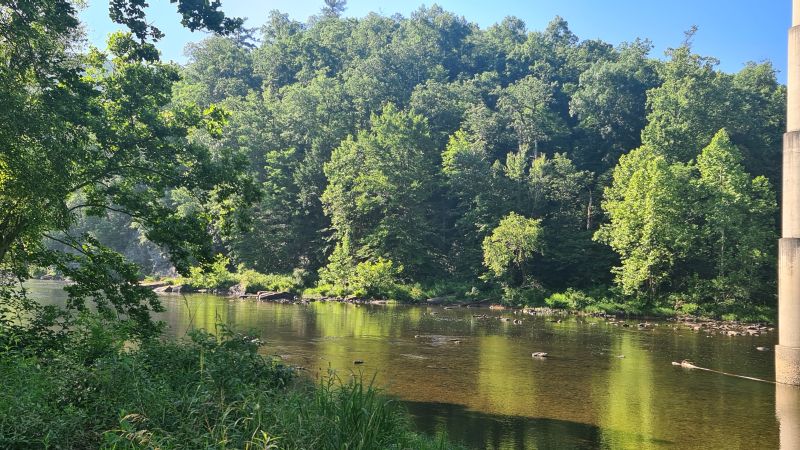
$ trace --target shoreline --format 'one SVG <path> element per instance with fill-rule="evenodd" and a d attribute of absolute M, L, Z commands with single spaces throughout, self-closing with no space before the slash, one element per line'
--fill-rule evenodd
<path fill-rule="evenodd" d="M 181 286 L 174 286 L 164 282 L 141 284 L 151 288 L 160 296 L 195 294 L 212 295 L 230 300 L 264 302 L 282 304 L 301 304 L 306 305 L 313 302 L 325 302 L 351 304 L 358 306 L 397 304 L 412 306 L 438 307 L 444 310 L 461 309 L 487 310 L 500 315 L 473 314 L 472 317 L 480 320 L 489 319 L 496 319 L 504 322 L 521 323 L 520 319 L 502 316 L 505 313 L 520 316 L 527 316 L 551 318 L 560 317 L 589 317 L 602 320 L 614 326 L 643 330 L 651 330 L 663 324 L 673 324 L 673 327 L 687 329 L 697 333 L 720 334 L 733 337 L 742 336 L 758 336 L 776 331 L 775 324 L 768 322 L 749 322 L 720 320 L 701 316 L 681 315 L 668 316 L 651 314 L 631 314 L 623 312 L 590 312 L 577 309 L 561 309 L 544 306 L 536 307 L 516 307 L 492 303 L 492 299 L 453 301 L 444 297 L 429 299 L 423 302 L 402 302 L 394 300 L 376 299 L 356 297 L 334 297 L 330 296 L 308 297 L 289 292 L 261 291 L 250 294 L 246 293 L 232 294 L 220 289 L 212 290 L 204 289 L 187 291 Z M 551 320 L 560 323 L 561 319 Z"/>

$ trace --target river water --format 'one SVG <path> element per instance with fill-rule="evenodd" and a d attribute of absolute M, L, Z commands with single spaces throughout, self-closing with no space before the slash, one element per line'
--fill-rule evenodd
<path fill-rule="evenodd" d="M 572 317 L 559 321 L 485 309 L 406 306 L 359 306 L 335 303 L 288 305 L 232 300 L 207 295 L 163 296 L 166 312 L 160 315 L 171 335 L 182 336 L 192 327 L 213 330 L 216 323 L 232 324 L 242 332 L 258 333 L 266 342 L 263 352 L 282 358 L 287 364 L 302 367 L 312 376 L 326 373 L 329 367 L 346 376 L 355 371 L 371 377 L 391 395 L 404 401 L 418 429 L 428 433 L 446 431 L 451 439 L 477 449 L 538 449 L 601 448 L 618 449 L 677 448 L 697 449 L 772 449 L 794 445 L 785 423 L 783 438 L 776 410 L 776 389 L 774 385 L 675 367 L 670 363 L 687 359 L 703 367 L 760 378 L 774 378 L 773 353 L 755 349 L 775 345 L 776 333 L 753 337 L 733 337 L 688 330 L 666 321 L 641 331 L 636 325 L 626 328 L 595 318 Z M 57 284 L 34 282 L 32 293 L 54 300 L 64 297 Z M 522 319 L 522 324 L 498 320 L 499 316 Z M 531 352 L 548 352 L 547 359 L 531 358 Z M 794 396 L 788 404 L 798 406 L 800 396 Z M 472 317 L 486 313 L 490 319 Z"/>

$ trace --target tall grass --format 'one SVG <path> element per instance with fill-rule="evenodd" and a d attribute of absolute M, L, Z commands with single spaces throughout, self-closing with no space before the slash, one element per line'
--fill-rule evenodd
<path fill-rule="evenodd" d="M 0 448 L 129 449 L 388 449 L 416 449 L 453 448 L 443 438 L 437 442 L 413 432 L 403 408 L 357 376 L 345 382 L 332 372 L 317 383 L 293 376 L 290 369 L 258 353 L 259 341 L 224 329 L 220 339 L 199 330 L 181 342 L 154 340 L 139 343 L 135 348 L 123 348 L 101 324 L 91 324 L 76 333 L 63 351 L 33 356 L 0 351 Z"/>

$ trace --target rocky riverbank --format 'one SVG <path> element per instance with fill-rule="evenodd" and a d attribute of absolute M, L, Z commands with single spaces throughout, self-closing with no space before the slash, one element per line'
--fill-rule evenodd
<path fill-rule="evenodd" d="M 687 316 L 679 317 L 660 317 L 634 316 L 623 314 L 591 313 L 544 307 L 515 308 L 491 302 L 491 299 L 469 300 L 458 301 L 455 297 L 439 297 L 426 300 L 423 304 L 445 310 L 457 308 L 479 308 L 501 313 L 500 315 L 483 313 L 473 314 L 473 318 L 480 320 L 498 320 L 520 325 L 524 316 L 540 316 L 551 317 L 553 322 L 559 322 L 567 316 L 594 317 L 605 321 L 611 325 L 641 331 L 653 330 L 658 327 L 670 327 L 676 330 L 686 330 L 707 335 L 744 336 L 758 336 L 775 331 L 775 326 L 770 323 L 746 323 L 734 321 L 726 321 Z M 385 305 L 391 301 L 356 297 L 305 296 L 291 292 L 269 291 L 247 292 L 239 284 L 226 290 L 209 290 L 205 289 L 193 290 L 180 285 L 172 285 L 165 282 L 155 282 L 142 285 L 152 288 L 159 295 L 195 293 L 204 293 L 221 296 L 234 300 L 251 300 L 287 304 L 306 304 L 312 302 L 334 302 L 358 305 Z"/>

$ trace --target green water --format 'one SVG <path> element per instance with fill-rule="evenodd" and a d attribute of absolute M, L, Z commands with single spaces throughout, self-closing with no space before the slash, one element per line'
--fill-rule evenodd
<path fill-rule="evenodd" d="M 776 416 L 776 389 L 773 385 L 673 367 L 671 362 L 688 359 L 701 366 L 761 378 L 774 378 L 773 353 L 756 351 L 756 346 L 772 347 L 777 336 L 732 337 L 693 332 L 666 322 L 647 330 L 619 327 L 594 318 L 570 318 L 556 324 L 552 319 L 524 316 L 522 324 L 472 318 L 473 314 L 513 317 L 513 313 L 484 310 L 399 306 L 360 306 L 332 303 L 288 305 L 229 300 L 205 295 L 163 297 L 167 311 L 159 317 L 167 323 L 170 334 L 180 336 L 193 326 L 212 329 L 217 321 L 235 325 L 239 330 L 256 332 L 266 340 L 265 353 L 275 355 L 315 376 L 331 368 L 346 376 L 352 371 L 376 376 L 377 383 L 405 402 L 419 430 L 431 433 L 442 431 L 473 448 L 510 449 L 611 448 L 771 449 L 789 445 Z M 63 295 L 56 284 L 35 283 L 33 292 L 55 301 Z M 531 358 L 531 352 L 549 352 L 546 360 Z M 353 360 L 363 360 L 365 364 L 354 366 Z"/>

